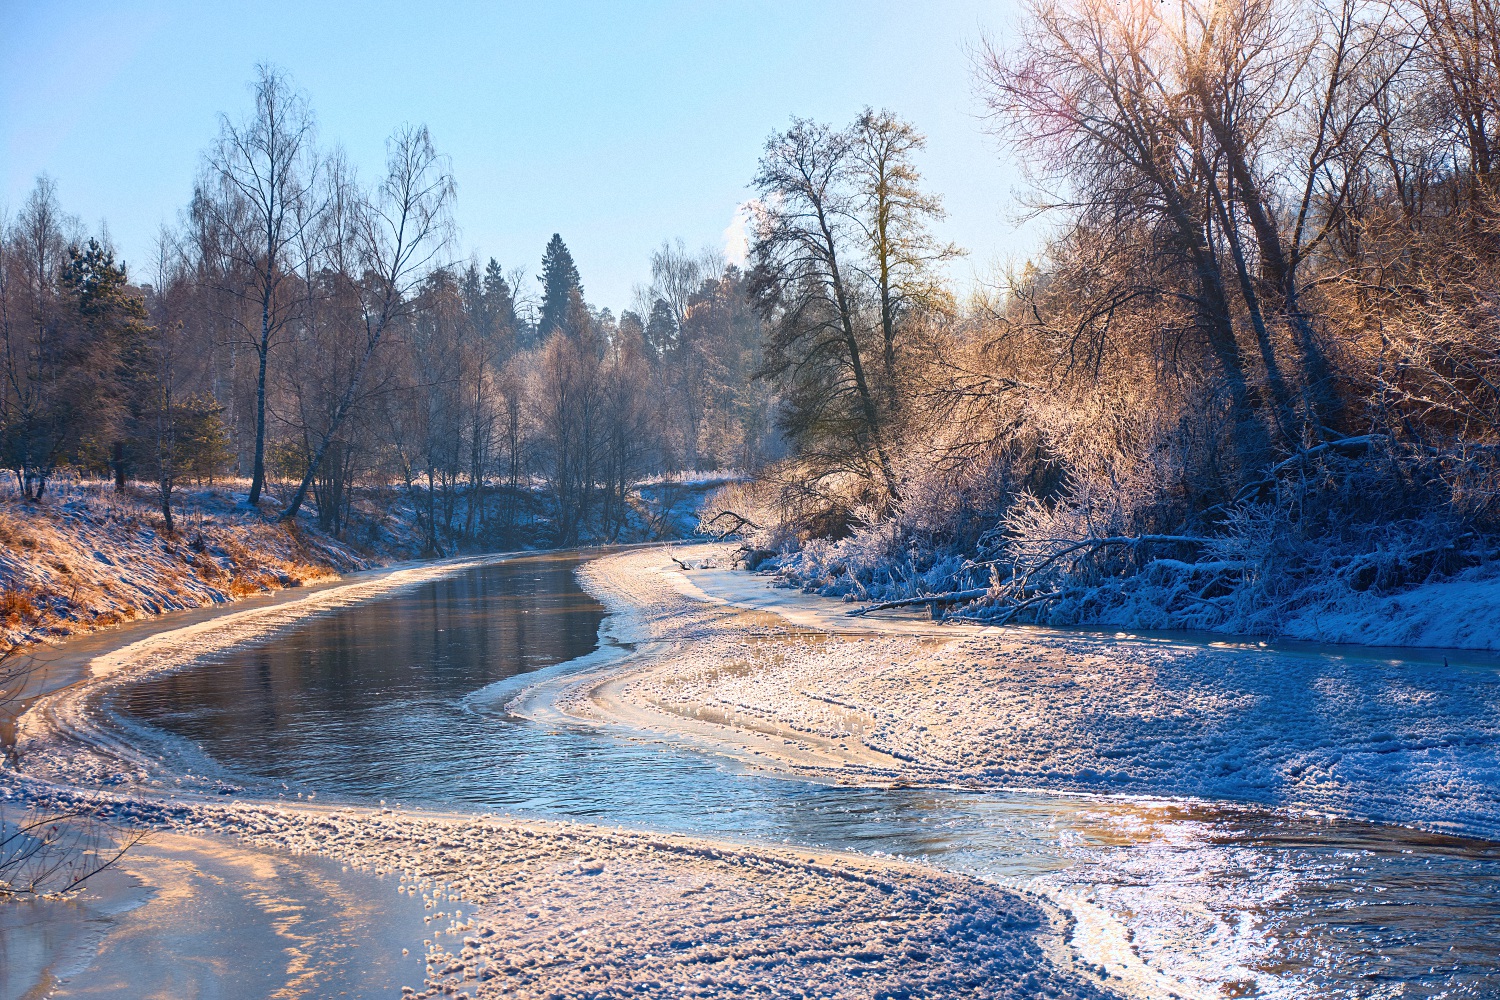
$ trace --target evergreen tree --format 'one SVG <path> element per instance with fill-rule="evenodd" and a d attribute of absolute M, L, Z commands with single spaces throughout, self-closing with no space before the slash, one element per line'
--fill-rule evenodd
<path fill-rule="evenodd" d="M 568 330 L 570 297 L 575 293 L 582 299 L 583 290 L 578 270 L 570 253 L 559 234 L 554 234 L 546 247 L 542 262 L 542 273 L 539 277 L 542 287 L 541 313 L 537 331 L 539 338 L 544 340 L 556 329 Z"/>
<path fill-rule="evenodd" d="M 471 261 L 464 269 L 459 278 L 459 288 L 465 312 L 471 325 L 483 338 L 487 339 L 493 334 L 493 321 L 488 309 L 483 292 L 483 282 L 477 265 Z"/>
<path fill-rule="evenodd" d="M 644 331 L 645 342 L 654 356 L 663 358 L 670 354 L 677 342 L 679 332 L 676 319 L 670 306 L 664 298 L 659 297 L 654 300 Z"/>
<path fill-rule="evenodd" d="M 486 267 L 483 279 L 483 300 L 493 336 L 508 343 L 515 343 L 519 325 L 513 292 L 503 274 L 499 263 L 492 257 Z"/>
<path fill-rule="evenodd" d="M 149 329 L 144 303 L 140 294 L 129 286 L 123 262 L 116 262 L 112 251 L 92 238 L 82 247 L 70 247 L 59 279 L 69 306 L 70 335 L 57 342 L 62 349 L 56 355 L 58 387 L 53 414 L 56 443 L 73 451 L 73 460 L 81 465 L 109 465 L 115 476 L 117 490 L 125 487 L 126 466 L 123 424 L 144 377 L 146 335 Z"/>

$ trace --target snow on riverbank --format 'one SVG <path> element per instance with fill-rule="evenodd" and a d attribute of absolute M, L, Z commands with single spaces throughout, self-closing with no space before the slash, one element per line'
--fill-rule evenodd
<path fill-rule="evenodd" d="M 652 551 L 609 556 L 585 567 L 585 584 L 632 623 L 621 627 L 636 641 L 649 638 L 674 649 L 628 677 L 565 696 L 562 704 L 581 714 L 609 714 L 625 704 L 624 722 L 769 734 L 779 746 L 732 736 L 741 749 L 818 768 L 987 787 L 1019 787 L 1195 797 L 1316 810 L 1500 839 L 1500 667 L 1414 663 L 1360 656 L 1358 650 L 1326 655 L 1208 646 L 1042 630 L 876 625 L 888 632 L 854 640 L 829 629 L 842 607 L 782 591 L 758 602 L 770 610 L 791 609 L 803 635 L 758 643 L 766 616 L 748 617 L 725 602 L 743 600 L 743 584 L 723 585 L 725 573 L 679 571 L 664 552 Z"/>
<path fill-rule="evenodd" d="M 1426 584 L 1395 594 L 1362 593 L 1346 595 L 1343 600 L 1323 609 L 1303 612 L 1286 623 L 1282 632 L 1290 637 L 1315 641 L 1383 646 L 1408 646 L 1489 651 L 1500 655 L 1500 574 L 1493 565 L 1468 572 L 1453 580 Z"/>
<path fill-rule="evenodd" d="M 421 896 L 430 917 L 425 980 L 404 988 L 403 995 L 495 997 L 759 996 L 882 997 L 908 996 L 1105 998 L 1112 995 L 1052 961 L 1064 951 L 1043 906 L 1015 893 L 916 866 L 841 855 L 718 844 L 678 837 L 627 833 L 586 826 L 368 809 L 242 804 L 169 804 L 151 800 L 122 800 L 115 815 L 160 828 L 212 837 L 231 837 L 274 852 L 316 853 L 376 874 L 397 875 L 403 892 Z"/>
<path fill-rule="evenodd" d="M 1258 639 L 1273 637 L 1319 642 L 1500 652 L 1500 562 L 1483 546 L 1469 553 L 1458 542 L 1439 544 L 1434 535 L 1403 545 L 1398 532 L 1367 552 L 1330 549 L 1327 542 L 1289 542 L 1291 554 L 1270 544 L 1284 532 L 1292 534 L 1289 523 L 1259 524 L 1249 538 L 1231 534 L 1177 551 L 1171 542 L 1159 542 L 1144 555 L 1124 536 L 1110 552 L 1136 551 L 1132 565 L 1099 577 L 1087 539 L 1098 527 L 1085 524 L 1054 525 L 1044 519 L 1034 551 L 1019 541 L 1033 532 L 1017 524 L 1016 551 L 998 561 L 1002 570 L 1012 557 L 1020 557 L 1031 599 L 1043 602 L 1023 611 L 991 587 L 990 563 L 971 551 L 904 545 L 902 526 L 889 520 L 837 540 L 815 539 L 786 552 L 773 534 L 760 538 L 755 565 L 773 568 L 780 583 L 820 596 L 869 605 L 960 591 L 970 603 L 950 606 L 950 613 L 980 622 L 1015 613 L 1014 621 L 1050 626 L 1169 631 L 1199 630 Z M 1084 566 L 1068 568 L 1078 553 L 1091 553 Z M 1196 563 L 1179 558 L 1191 551 L 1199 558 Z"/>
<path fill-rule="evenodd" d="M 76 484 L 54 498 L 32 504 L 10 499 L 0 504 L 0 651 L 14 643 L 86 632 L 169 611 L 223 603 L 251 595 L 333 579 L 342 574 L 417 554 L 413 540 L 384 535 L 375 546 L 359 549 L 317 531 L 310 523 L 283 526 L 237 504 L 235 495 L 215 490 L 184 491 L 176 503 L 176 533 L 166 534 L 154 500 L 138 493 L 116 494 L 107 484 Z"/>
<path fill-rule="evenodd" d="M 123 822 L 283 856 L 315 853 L 371 875 L 399 876 L 403 891 L 420 897 L 427 914 L 427 976 L 406 995 L 553 997 L 716 996 L 746 993 L 774 997 L 1110 997 L 1086 969 L 1075 969 L 1064 938 L 1069 926 L 1040 900 L 923 866 L 827 852 L 755 847 L 565 824 L 380 809 L 210 799 L 193 792 L 225 789 L 184 775 L 180 786 L 93 709 L 105 689 L 149 673 L 186 668 L 233 644 L 273 635 L 314 613 L 459 570 L 465 562 L 404 569 L 272 607 L 243 610 L 127 645 L 93 660 L 86 682 L 42 698 L 19 727 L 22 770 L 6 792 L 63 807 L 84 802 Z M 352 906 L 376 884 L 363 878 L 321 888 Z M 169 876 L 153 889 L 164 898 L 192 897 L 193 888 Z M 298 989 L 316 981 L 316 970 L 298 967 Z M 302 911 L 305 902 L 277 896 L 276 905 Z M 318 953 L 316 940 L 301 941 L 301 953 Z"/>

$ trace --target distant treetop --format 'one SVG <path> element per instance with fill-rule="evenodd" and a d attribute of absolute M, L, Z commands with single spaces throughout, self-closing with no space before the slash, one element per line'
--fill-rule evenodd
<path fill-rule="evenodd" d="M 542 301 L 538 332 L 540 338 L 546 338 L 554 329 L 567 329 L 570 297 L 575 293 L 582 299 L 583 291 L 578 270 L 570 252 L 559 235 L 554 233 L 545 250 L 542 261 L 542 273 L 538 279 L 542 286 Z"/>

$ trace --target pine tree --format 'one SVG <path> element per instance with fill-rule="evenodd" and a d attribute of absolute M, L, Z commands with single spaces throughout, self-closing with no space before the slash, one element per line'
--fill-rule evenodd
<path fill-rule="evenodd" d="M 115 474 L 116 490 L 125 489 L 126 464 L 123 428 L 129 410 L 139 401 L 132 399 L 146 375 L 145 346 L 149 327 L 141 294 L 129 287 L 124 263 L 115 261 L 113 251 L 91 238 L 84 247 L 70 247 L 59 280 L 71 309 L 72 335 L 60 342 L 55 358 L 59 390 L 54 412 L 58 442 L 74 450 L 73 458 L 81 464 L 107 463 Z"/>
<path fill-rule="evenodd" d="M 663 358 L 670 354 L 676 345 L 679 332 L 674 314 L 665 299 L 659 297 L 654 300 L 644 331 L 645 342 L 655 356 Z"/>
<path fill-rule="evenodd" d="M 571 254 L 558 233 L 554 234 L 546 247 L 542 262 L 542 273 L 539 277 L 542 287 L 542 301 L 538 332 L 539 338 L 545 340 L 555 329 L 567 330 L 570 298 L 575 291 L 581 299 L 583 291 L 579 274 Z"/>
<path fill-rule="evenodd" d="M 489 339 L 493 332 L 493 323 L 485 302 L 483 291 L 483 281 L 476 263 L 470 262 L 461 272 L 458 282 L 460 296 L 463 302 L 463 307 L 469 321 L 482 338 Z"/>

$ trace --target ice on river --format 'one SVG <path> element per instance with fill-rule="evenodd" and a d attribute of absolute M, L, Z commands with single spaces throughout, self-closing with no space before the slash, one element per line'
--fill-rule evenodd
<path fill-rule="evenodd" d="M 794 734 L 788 750 L 879 760 L 878 770 L 912 780 L 955 782 L 977 787 L 1019 787 L 1193 797 L 1320 811 L 1500 840 L 1500 663 L 1392 660 L 1361 650 L 1294 652 L 1031 629 L 893 626 L 878 635 L 845 636 L 838 603 L 759 587 L 758 603 L 820 630 L 782 631 L 760 642 L 757 621 L 724 606 L 746 598 L 744 575 L 678 569 L 664 552 L 635 552 L 606 557 L 583 568 L 586 584 L 619 613 L 626 638 L 660 642 L 662 653 L 618 689 L 623 703 L 762 729 L 773 724 Z"/>
<path fill-rule="evenodd" d="M 409 983 L 406 995 L 553 997 L 700 996 L 838 997 L 918 996 L 1102 998 L 1115 995 L 1075 959 L 1065 940 L 1069 924 L 1043 899 L 921 865 L 826 851 L 737 845 L 706 839 L 616 831 L 570 824 L 403 810 L 263 802 L 215 795 L 237 791 L 210 777 L 179 774 L 132 743 L 129 729 L 112 727 L 99 700 L 135 677 L 201 665 L 205 655 L 294 626 L 300 617 L 413 584 L 440 570 L 421 568 L 313 596 L 303 603 L 227 615 L 218 621 L 135 643 L 97 660 L 87 683 L 42 698 L 21 728 L 22 773 L 4 778 L 26 799 L 63 810 L 86 804 L 123 822 L 276 856 L 314 854 L 399 884 L 422 905 L 428 936 L 412 949 L 426 960 L 426 975 Z M 371 891 L 368 877 L 325 888 L 352 899 Z M 191 884 L 168 876 L 153 892 L 192 897 Z M 300 967 L 287 995 L 306 995 L 309 970 Z M 259 956 L 274 965 L 276 950 Z"/>

